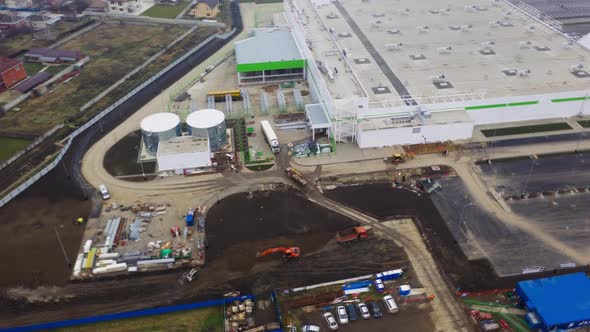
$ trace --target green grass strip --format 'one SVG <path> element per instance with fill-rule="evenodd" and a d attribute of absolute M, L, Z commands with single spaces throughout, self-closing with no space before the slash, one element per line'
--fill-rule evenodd
<path fill-rule="evenodd" d="M 463 298 L 462 300 L 464 303 L 478 305 L 493 307 L 506 308 L 513 308 L 513 307 L 509 305 L 505 305 L 491 302 L 480 301 L 478 300 L 467 298 Z"/>
<path fill-rule="evenodd" d="M 475 110 L 480 109 L 497 108 L 504 107 L 508 104 L 491 104 L 487 105 L 469 106 L 465 107 L 465 110 Z"/>
<path fill-rule="evenodd" d="M 516 330 L 523 332 L 527 332 L 530 331 L 527 324 L 526 323 L 523 319 L 518 316 L 509 314 L 501 313 L 497 313 L 497 315 L 501 317 L 508 322 L 511 327 L 516 328 Z"/>
<path fill-rule="evenodd" d="M 551 102 L 556 103 L 562 102 L 579 101 L 583 100 L 590 99 L 590 98 L 586 97 L 572 97 L 570 98 L 552 99 L 551 98 Z"/>
<path fill-rule="evenodd" d="M 534 125 L 512 127 L 492 129 L 481 130 L 482 134 L 487 137 L 491 137 L 512 135 L 531 134 L 529 133 L 545 132 L 563 130 L 568 130 L 573 129 L 566 122 L 562 122 L 560 123 L 553 123 Z"/>

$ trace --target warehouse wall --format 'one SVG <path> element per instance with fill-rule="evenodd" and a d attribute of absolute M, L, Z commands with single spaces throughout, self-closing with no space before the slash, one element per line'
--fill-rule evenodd
<path fill-rule="evenodd" d="M 388 146 L 437 142 L 451 140 L 467 139 L 472 137 L 474 123 L 459 122 L 461 123 L 454 123 L 419 126 L 413 126 L 393 128 L 373 130 L 364 130 L 359 129 L 357 133 L 357 142 L 360 148 L 368 148 Z M 420 128 L 420 132 L 414 132 L 414 128 Z"/>

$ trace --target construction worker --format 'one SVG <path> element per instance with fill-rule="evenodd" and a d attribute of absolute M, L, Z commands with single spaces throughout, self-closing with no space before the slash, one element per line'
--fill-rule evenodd
<path fill-rule="evenodd" d="M 76 219 L 76 224 L 78 225 L 82 225 L 84 221 L 85 220 L 81 217 L 80 217 Z"/>

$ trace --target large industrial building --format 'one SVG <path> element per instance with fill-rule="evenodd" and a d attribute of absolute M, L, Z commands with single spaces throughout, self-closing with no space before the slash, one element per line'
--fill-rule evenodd
<path fill-rule="evenodd" d="M 338 142 L 356 142 L 362 148 L 470 139 L 476 126 L 535 120 L 560 119 L 587 114 L 590 109 L 590 77 L 587 60 L 590 51 L 569 36 L 561 33 L 561 24 L 524 4 L 514 5 L 507 1 L 494 0 L 475 3 L 471 0 L 460 0 L 451 2 L 403 0 L 396 1 L 394 6 L 383 6 L 381 1 L 284 0 L 284 15 L 288 25 L 263 33 L 256 31 L 255 37 L 236 44 L 236 61 L 241 83 L 267 80 L 267 72 L 250 63 L 273 63 L 279 59 L 294 61 L 299 52 L 302 56 L 301 62 L 314 103 L 305 107 L 314 131 L 325 130 Z M 245 57 L 245 45 L 270 59 L 262 61 Z M 289 42 L 294 39 L 298 53 Z M 288 41 L 290 46 L 279 46 Z M 284 37 L 274 38 L 280 32 Z"/>
<path fill-rule="evenodd" d="M 529 312 L 525 317 L 532 329 L 539 329 L 543 331 L 572 330 L 577 328 L 590 326 L 590 280 L 584 273 L 580 272 L 572 274 L 539 279 L 523 281 L 517 283 L 516 291 Z"/>
<path fill-rule="evenodd" d="M 238 80 L 239 84 L 258 84 L 272 82 L 304 80 L 306 73 L 306 61 L 299 49 L 298 45 L 295 41 L 290 29 L 272 28 L 261 28 L 252 30 L 250 38 L 235 43 L 236 68 L 238 73 Z"/>

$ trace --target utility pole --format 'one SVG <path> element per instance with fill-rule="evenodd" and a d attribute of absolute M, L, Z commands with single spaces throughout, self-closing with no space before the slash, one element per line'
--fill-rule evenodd
<path fill-rule="evenodd" d="M 65 226 L 61 225 L 53 228 L 55 232 L 60 246 L 65 259 L 69 267 L 73 266 L 72 265 L 67 255 L 58 231 L 59 228 L 63 228 Z"/>
<path fill-rule="evenodd" d="M 534 164 L 535 159 L 531 156 L 530 158 L 531 160 L 531 164 L 522 190 L 521 194 L 521 198 L 524 198 L 526 194 L 526 190 L 528 185 L 529 180 L 533 170 Z"/>

